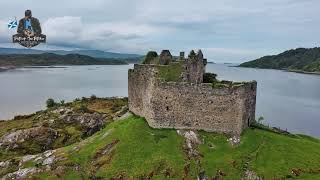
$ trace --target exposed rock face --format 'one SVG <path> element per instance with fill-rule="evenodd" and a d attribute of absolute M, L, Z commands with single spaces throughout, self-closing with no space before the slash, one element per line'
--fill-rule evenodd
<path fill-rule="evenodd" d="M 60 137 L 64 137 L 63 141 L 67 141 L 70 135 L 64 128 L 68 126 L 75 128 L 80 132 L 83 137 L 89 136 L 103 128 L 104 126 L 107 115 L 95 112 L 96 113 L 77 113 L 74 109 L 70 108 L 61 107 L 47 114 L 41 114 L 34 118 L 47 119 L 36 125 L 39 127 L 34 127 L 10 132 L 0 137 L 0 149 L 13 150 L 18 150 L 24 154 L 27 153 L 39 153 L 52 148 L 55 141 Z"/>
<path fill-rule="evenodd" d="M 228 141 L 232 146 L 236 146 L 240 144 L 240 136 L 234 136 L 230 138 L 229 137 Z"/>
<path fill-rule="evenodd" d="M 37 154 L 33 155 L 27 155 L 17 159 L 16 161 L 11 160 L 0 162 L 0 169 L 6 169 L 11 167 L 9 166 L 13 166 L 16 167 L 16 171 L 9 173 L 2 177 L 0 179 L 24 179 L 34 174 L 45 171 L 51 170 L 51 169 L 53 165 L 56 161 L 64 160 L 63 159 L 62 157 L 55 157 L 57 156 L 53 153 L 57 152 L 54 150 L 49 150 L 42 153 Z M 24 168 L 24 164 L 26 164 L 27 163 L 33 163 L 38 164 L 37 168 Z"/>
<path fill-rule="evenodd" d="M 0 168 L 3 169 L 8 168 L 11 164 L 10 160 L 7 161 L 1 162 L 0 163 Z"/>
<path fill-rule="evenodd" d="M 249 171 L 248 169 L 245 173 L 245 177 L 242 179 L 251 180 L 261 180 L 264 179 L 260 177 L 253 171 Z"/>
<path fill-rule="evenodd" d="M 26 168 L 22 169 L 19 169 L 18 171 L 11 173 L 7 174 L 6 176 L 2 177 L 2 180 L 9 179 L 25 179 L 28 175 L 41 172 L 42 171 L 38 168 Z"/>
<path fill-rule="evenodd" d="M 177 130 L 177 133 L 185 138 L 186 147 L 188 151 L 188 155 L 189 157 L 198 156 L 199 154 L 199 152 L 197 150 L 197 146 L 201 144 L 202 143 L 200 139 L 199 139 L 197 134 L 193 131 L 191 131 Z"/>
<path fill-rule="evenodd" d="M 82 127 L 84 128 L 84 134 L 85 136 L 89 136 L 98 131 L 104 126 L 106 115 L 104 114 L 96 113 L 96 112 L 92 114 L 88 113 L 82 114 L 71 114 L 62 115 L 59 119 L 68 124 L 69 123 L 74 123 L 78 124 Z"/>
<path fill-rule="evenodd" d="M 123 116 L 129 112 L 129 110 L 128 106 L 123 106 L 120 111 L 116 112 L 114 116 L 113 120 L 117 120 L 123 118 Z"/>
<path fill-rule="evenodd" d="M 107 121 L 111 121 L 115 117 L 120 119 L 128 116 L 127 99 L 119 98 L 90 99 L 82 98 L 82 100 L 77 100 L 73 102 L 60 105 L 30 115 L 22 116 L 16 116 L 12 123 L 8 123 L 10 126 L 2 125 L 6 130 L 7 134 L 1 134 L 0 139 L 0 179 L 28 179 L 41 172 L 49 172 L 53 174 L 63 172 L 67 169 L 73 168 L 79 172 L 79 164 L 65 165 L 56 164 L 64 161 L 68 159 L 61 153 L 60 148 L 72 144 L 76 143 L 93 134 L 105 126 Z M 80 149 L 89 141 L 83 141 L 72 149 L 73 152 Z M 107 147 L 100 151 L 102 156 L 109 152 Z M 106 133 L 102 137 L 108 136 L 111 133 L 112 129 Z M 20 126 L 21 121 L 25 122 Z"/>
<path fill-rule="evenodd" d="M 9 150 L 22 149 L 26 148 L 25 150 L 27 151 L 29 146 L 25 146 L 27 142 L 34 142 L 32 143 L 41 147 L 41 149 L 45 149 L 49 148 L 57 137 L 59 133 L 55 130 L 51 128 L 41 127 L 33 127 L 35 128 L 23 129 L 25 130 L 20 130 L 10 133 L 7 134 L 0 138 L 0 148 L 3 148 Z"/>

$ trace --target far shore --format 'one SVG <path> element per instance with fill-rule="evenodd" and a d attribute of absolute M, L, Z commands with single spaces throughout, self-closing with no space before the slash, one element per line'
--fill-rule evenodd
<path fill-rule="evenodd" d="M 15 69 L 18 67 L 10 66 L 5 66 L 1 67 L 0 65 L 0 72 L 3 72 L 9 70 Z"/>
<path fill-rule="evenodd" d="M 68 66 L 105 66 L 122 65 L 130 65 L 128 64 L 111 64 L 99 65 L 95 65 L 89 64 L 91 65 L 55 65 L 57 66 L 53 65 L 43 66 L 44 65 L 34 66 L 36 65 L 30 66 L 0 66 L 0 72 L 4 72 L 5 71 L 18 69 L 23 68 L 32 68 L 30 69 L 35 68 L 33 69 L 40 68 L 68 68 Z"/>
<path fill-rule="evenodd" d="M 292 72 L 304 74 L 320 75 L 320 72 L 311 72 L 299 70 L 289 70 L 285 69 L 285 71 L 290 72 Z"/>
<path fill-rule="evenodd" d="M 288 72 L 292 72 L 296 73 L 305 74 L 316 75 L 320 75 L 320 72 L 312 72 L 299 70 L 285 69 L 277 69 L 267 68 L 251 67 L 245 67 L 241 66 L 237 65 L 239 66 L 230 66 L 228 67 L 233 67 L 246 68 L 261 69 L 277 70 Z"/>
<path fill-rule="evenodd" d="M 7 66 L 1 67 L 0 65 L 0 72 L 4 72 L 5 71 L 17 69 L 22 68 L 68 68 L 64 66 Z"/>

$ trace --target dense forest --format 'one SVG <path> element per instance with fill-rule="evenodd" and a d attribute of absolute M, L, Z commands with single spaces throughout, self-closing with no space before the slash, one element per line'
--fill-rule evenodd
<path fill-rule="evenodd" d="M 0 55 L 0 67 L 7 66 L 15 67 L 32 66 L 44 66 L 67 65 L 110 65 L 127 64 L 131 60 L 127 59 L 114 59 L 100 58 L 96 58 L 84 55 L 75 54 L 59 55 L 51 53 L 46 53 L 42 54 L 18 54 Z"/>
<path fill-rule="evenodd" d="M 320 72 L 320 47 L 315 47 L 317 48 L 309 48 L 311 49 L 304 48 L 300 48 L 286 51 L 277 55 L 267 56 L 251 61 L 243 63 L 239 66 L 242 67 L 263 68 L 266 69 L 282 69 L 292 71 L 315 72 Z"/>

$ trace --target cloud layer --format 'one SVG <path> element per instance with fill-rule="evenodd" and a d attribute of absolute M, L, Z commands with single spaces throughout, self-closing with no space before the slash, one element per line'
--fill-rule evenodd
<path fill-rule="evenodd" d="M 133 1 L 127 0 L 116 1 L 106 0 L 70 0 L 66 1 L 60 0 L 53 1 L 33 0 L 30 8 L 30 1 L 18 1 L 1 1 L 2 13 L 0 21 L 0 45 L 13 47 L 10 42 L 13 31 L 9 31 L 6 27 L 7 22 L 15 16 L 22 18 L 25 9 L 33 9 L 33 15 L 41 21 L 44 33 L 48 36 L 48 44 L 39 46 L 40 48 L 75 49 L 96 49 L 119 52 L 144 53 L 149 50 L 171 49 L 175 54 L 181 50 L 203 49 L 205 54 L 210 60 L 218 62 L 239 62 L 256 58 L 264 55 L 277 53 L 287 49 L 302 47 L 310 47 L 319 46 L 319 40 L 316 35 L 320 30 L 320 18 L 317 13 L 320 8 L 320 0 L 263 0 L 259 1 L 249 0 L 242 1 L 234 0 L 227 0 L 223 1 L 213 0 L 194 1 L 188 0 L 163 1 L 137 0 Z"/>

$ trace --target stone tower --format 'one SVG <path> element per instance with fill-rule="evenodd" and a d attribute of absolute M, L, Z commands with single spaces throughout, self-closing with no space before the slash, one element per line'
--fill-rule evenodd
<path fill-rule="evenodd" d="M 203 82 L 203 75 L 205 71 L 205 67 L 206 63 L 204 61 L 203 54 L 201 50 L 199 50 L 196 54 L 193 50 L 189 53 L 188 58 L 184 61 L 186 61 L 184 66 L 185 70 L 185 72 L 183 76 L 183 80 L 187 82 L 198 84 Z"/>
<path fill-rule="evenodd" d="M 173 58 L 169 50 L 163 50 L 160 55 L 159 60 L 160 65 L 167 65 L 171 62 Z"/>
<path fill-rule="evenodd" d="M 179 59 L 180 60 L 182 61 L 185 60 L 185 52 L 180 52 Z"/>

